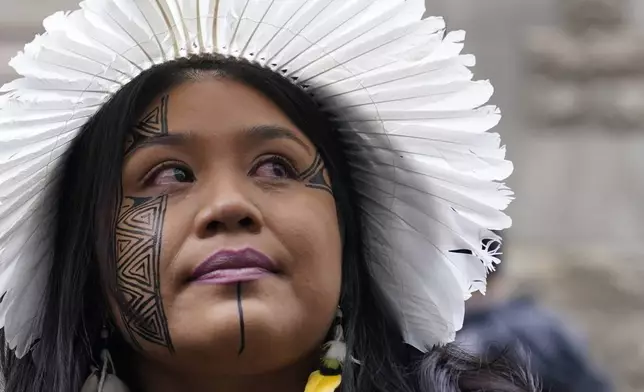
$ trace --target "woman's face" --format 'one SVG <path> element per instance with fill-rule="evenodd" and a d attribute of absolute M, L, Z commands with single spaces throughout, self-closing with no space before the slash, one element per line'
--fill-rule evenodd
<path fill-rule="evenodd" d="M 122 181 L 122 198 L 115 229 L 118 286 L 133 313 L 128 314 L 123 307 L 114 306 L 118 326 L 129 341 L 148 360 L 190 372 L 252 373 L 272 370 L 316 356 L 331 325 L 339 300 L 341 277 L 341 244 L 335 205 L 327 172 L 314 145 L 268 98 L 239 83 L 214 77 L 177 86 L 152 103 L 127 141 Z"/>

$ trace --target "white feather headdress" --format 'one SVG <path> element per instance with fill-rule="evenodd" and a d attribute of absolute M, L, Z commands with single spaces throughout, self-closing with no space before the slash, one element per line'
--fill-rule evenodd
<path fill-rule="evenodd" d="M 468 68 L 474 65 L 474 57 L 461 54 L 464 32 L 445 33 L 444 21 L 439 18 L 422 19 L 425 0 L 85 0 L 78 11 L 54 14 L 43 22 L 47 32 L 37 37 L 9 63 L 23 77 L 1 87 L 0 101 L 0 295 L 0 327 L 4 327 L 8 343 L 21 358 L 40 336 L 45 287 L 52 260 L 52 233 L 48 230 L 54 206 L 46 195 L 55 184 L 63 154 L 85 123 L 117 90 L 153 65 L 188 55 L 214 52 L 247 59 L 273 69 L 314 94 L 317 101 L 340 117 L 342 131 L 367 152 L 351 163 L 365 218 L 367 251 L 377 256 L 371 270 L 397 314 L 406 341 L 420 349 L 452 341 L 463 320 L 464 302 L 474 290 L 484 290 L 487 271 L 499 260 L 480 244 L 486 239 L 497 239 L 489 229 L 509 228 L 511 221 L 503 212 L 512 198 L 512 192 L 500 182 L 513 171 L 497 134 L 488 132 L 501 119 L 497 108 L 485 106 L 494 89 L 487 81 L 475 82 Z"/>

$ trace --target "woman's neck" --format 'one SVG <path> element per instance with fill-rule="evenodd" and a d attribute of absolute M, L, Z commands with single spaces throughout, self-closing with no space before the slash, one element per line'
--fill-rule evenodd
<path fill-rule="evenodd" d="M 216 366 L 209 374 L 184 373 L 173 369 L 163 368 L 157 365 L 146 361 L 140 364 L 137 372 L 142 392 L 303 392 L 305 388 L 309 375 L 315 368 L 317 360 L 308 359 L 274 371 L 256 374 L 239 372 L 241 374 L 222 374 L 216 371 Z"/>

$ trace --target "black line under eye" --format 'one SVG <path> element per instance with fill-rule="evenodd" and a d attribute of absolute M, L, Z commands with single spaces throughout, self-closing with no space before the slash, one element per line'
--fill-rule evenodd
<path fill-rule="evenodd" d="M 294 179 L 298 177 L 297 172 L 292 163 L 283 157 L 275 156 L 270 156 L 258 162 L 253 168 L 250 174 L 252 176 L 265 178 L 282 179 Z"/>

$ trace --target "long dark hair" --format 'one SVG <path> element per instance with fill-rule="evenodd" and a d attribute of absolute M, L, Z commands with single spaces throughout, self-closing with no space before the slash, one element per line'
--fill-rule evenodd
<path fill-rule="evenodd" d="M 111 222 L 120 182 L 125 138 L 137 119 L 155 97 L 183 82 L 214 74 L 246 84 L 267 96 L 307 135 L 323 156 L 331 177 L 344 239 L 341 305 L 344 311 L 345 331 L 349 355 L 361 363 L 347 362 L 344 368 L 342 391 L 363 392 L 476 391 L 480 390 L 514 392 L 534 390 L 532 378 L 502 359 L 486 363 L 465 354 L 451 346 L 434 348 L 424 355 L 403 344 L 401 332 L 368 270 L 368 262 L 361 232 L 361 217 L 347 159 L 349 146 L 334 128 L 332 115 L 321 111 L 312 97 L 277 73 L 249 62 L 218 56 L 197 56 L 164 63 L 144 72 L 116 93 L 86 125 L 71 147 L 65 159 L 62 178 L 58 185 L 55 233 L 54 263 L 46 290 L 47 301 L 44 305 L 42 337 L 34 351 L 18 360 L 5 344 L 0 360 L 6 384 L 5 392 L 78 392 L 94 363 L 96 347 L 107 310 L 106 293 L 115 291 L 115 263 L 107 261 L 111 254 Z M 135 382 L 127 372 L 127 345 L 117 339 L 113 347 L 116 364 L 127 381 Z"/>

